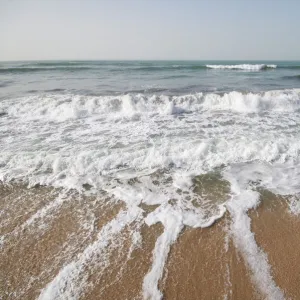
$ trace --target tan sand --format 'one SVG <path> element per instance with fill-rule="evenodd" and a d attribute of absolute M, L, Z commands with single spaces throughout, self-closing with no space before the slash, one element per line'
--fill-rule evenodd
<path fill-rule="evenodd" d="M 51 281 L 63 265 L 69 262 L 89 244 L 93 241 L 98 230 L 117 214 L 121 207 L 120 205 L 110 206 L 106 206 L 91 199 L 87 202 L 86 199 L 77 197 L 74 195 L 71 201 L 63 203 L 56 211 L 51 211 L 51 216 L 50 221 L 46 223 L 46 228 L 38 228 L 38 225 L 43 224 L 38 218 L 32 226 L 28 226 L 23 230 L 19 230 L 20 226 L 20 221 L 16 222 L 18 218 L 12 217 L 12 222 L 7 225 L 8 230 L 5 237 L 0 253 L 0 299 L 34 299 L 39 295 L 40 291 L 47 283 Z M 33 196 L 27 193 L 27 189 L 23 188 L 20 202 L 18 214 L 23 210 L 22 217 L 23 224 L 33 213 L 28 213 L 29 208 L 26 207 L 26 203 L 30 203 L 36 196 L 30 200 L 25 198 Z M 93 215 L 95 218 L 93 232 L 88 228 L 82 228 L 80 225 L 84 218 L 88 219 L 91 215 L 87 214 L 93 205 Z M 9 197 L 13 199 L 19 197 L 21 188 L 10 190 Z M 37 203 L 35 211 L 44 207 L 42 204 L 47 204 L 54 199 L 50 198 Z M 46 197 L 48 189 L 40 188 L 40 191 L 36 191 L 37 195 L 42 194 Z"/>
<path fill-rule="evenodd" d="M 169 259 L 167 271 L 167 278 L 164 287 L 165 299 L 184 299 L 188 300 L 205 299 L 260 299 L 252 284 L 247 270 L 243 260 L 234 247 L 226 232 L 228 220 L 228 215 L 212 227 L 203 229 L 187 229 L 180 237 L 177 243 L 173 247 Z"/>
<path fill-rule="evenodd" d="M 51 188 L 44 187 L 42 188 L 34 188 L 28 189 L 24 184 L 19 184 L 3 185 L 0 181 L 0 208 L 1 212 L 0 221 L 0 235 L 6 234 L 12 232 L 15 228 L 19 226 L 27 220 L 42 207 L 53 201 L 58 194 L 58 191 Z"/>
<path fill-rule="evenodd" d="M 101 299 L 129 300 L 138 299 L 142 299 L 142 286 L 144 277 L 147 273 L 151 266 L 152 258 L 152 252 L 157 238 L 162 232 L 163 227 L 159 224 L 149 227 L 145 225 L 142 228 L 143 241 L 141 247 L 134 250 L 129 258 L 128 255 L 130 245 L 124 245 L 119 253 L 113 253 L 112 258 L 113 263 L 109 267 L 109 268 L 97 283 L 97 273 L 92 277 L 93 287 L 81 298 L 86 300 Z"/>
<path fill-rule="evenodd" d="M 299 285 L 300 279 L 300 217 L 294 215 L 289 212 L 286 200 L 268 192 L 262 192 L 262 203 L 257 210 L 251 212 L 252 224 L 252 229 L 255 234 L 255 237 L 258 244 L 268 256 L 269 262 L 272 267 L 274 279 L 277 284 L 284 292 L 287 298 L 296 300 L 300 298 L 300 289 Z"/>
<path fill-rule="evenodd" d="M 73 193 L 70 199 L 63 202 L 41 219 L 37 218 L 30 226 L 23 226 L 30 218 L 55 201 L 56 191 L 42 187 L 31 189 L 18 185 L 13 187 L 0 186 L 0 207 L 4 213 L 0 216 L 1 232 L 5 237 L 0 252 L 0 299 L 35 299 L 46 285 L 53 280 L 63 266 L 77 259 L 77 255 L 83 252 L 86 247 L 95 241 L 100 230 L 124 208 L 122 203 L 112 203 L 104 194 L 97 197 L 83 197 Z M 257 292 L 251 281 L 251 275 L 241 255 L 235 248 L 229 233 L 230 218 L 228 214 L 209 228 L 201 229 L 185 228 L 172 247 L 166 265 L 163 279 L 159 284 L 166 300 L 185 299 L 189 300 L 214 299 L 244 299 L 264 299 Z M 158 224 L 150 227 L 141 223 L 134 223 L 124 227 L 116 241 L 116 245 L 108 255 L 109 266 L 98 265 L 102 258 L 100 253 L 93 261 L 94 265 L 84 265 L 84 274 L 88 276 L 86 288 L 82 292 L 81 299 L 94 300 L 107 300 L 142 299 L 142 286 L 144 277 L 150 269 L 152 261 L 152 253 L 157 238 L 163 231 L 162 225 Z M 300 242 L 300 218 L 289 213 L 285 200 L 267 192 L 262 192 L 262 205 L 249 213 L 252 220 L 252 227 L 257 243 L 268 256 L 276 284 L 281 288 L 289 299 L 300 299 L 299 281 L 300 277 L 299 267 L 300 257 L 298 253 Z M 133 226 L 139 226 L 142 237 L 142 244 L 132 250 Z M 149 212 L 156 207 L 142 207 Z"/>

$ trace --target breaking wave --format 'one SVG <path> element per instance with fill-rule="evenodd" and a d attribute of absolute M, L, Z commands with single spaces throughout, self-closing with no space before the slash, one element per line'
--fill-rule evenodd
<path fill-rule="evenodd" d="M 184 226 L 196 228 L 210 226 L 228 210 L 232 218 L 231 230 L 236 246 L 242 251 L 258 289 L 269 299 L 283 299 L 283 294 L 272 278 L 267 258 L 255 241 L 247 211 L 259 205 L 259 194 L 256 188 L 261 187 L 282 195 L 292 195 L 299 192 L 300 162 L 299 124 L 300 120 L 300 88 L 253 93 L 232 92 L 223 94 L 201 93 L 177 96 L 133 94 L 114 96 L 84 96 L 69 94 L 42 94 L 4 100 L 0 102 L 0 131 L 3 141 L 0 145 L 0 180 L 4 182 L 25 181 L 31 186 L 38 184 L 76 190 L 84 194 L 102 191 L 125 204 L 123 209 L 117 216 L 107 223 L 91 243 L 78 255 L 60 269 L 41 292 L 39 299 L 79 297 L 88 283 L 87 277 L 81 276 L 89 262 L 98 262 L 125 228 L 135 222 L 143 222 L 149 226 L 160 222 L 165 229 L 155 242 L 151 267 L 143 280 L 143 294 L 145 299 L 162 299 L 159 285 L 171 246 L 175 242 Z M 35 216 L 30 222 L 59 206 L 63 199 L 59 199 Z M 151 212 L 144 210 L 142 204 L 155 206 Z"/>
<path fill-rule="evenodd" d="M 79 119 L 99 115 L 107 118 L 119 116 L 128 117 L 137 117 L 142 114 L 147 115 L 177 115 L 208 111 L 229 111 L 243 113 L 278 112 L 291 112 L 300 110 L 300 89 L 293 89 L 289 90 L 277 90 L 258 93 L 243 93 L 234 91 L 229 93 L 222 94 L 208 93 L 199 93 L 180 96 L 153 95 L 137 94 L 131 94 L 116 96 L 84 96 L 68 94 L 64 95 L 54 94 L 34 95 L 16 99 L 13 105 L 8 105 L 5 108 L 5 102 L 2 103 L 3 110 L 11 117 L 21 117 L 28 120 L 37 119 L 46 119 L 58 122 L 64 121 L 70 119 Z"/>
<path fill-rule="evenodd" d="M 241 70 L 260 71 L 260 70 L 273 69 L 277 68 L 277 65 L 271 64 L 272 65 L 262 64 L 241 64 L 237 65 L 206 65 L 207 68 L 216 69 L 224 69 Z"/>

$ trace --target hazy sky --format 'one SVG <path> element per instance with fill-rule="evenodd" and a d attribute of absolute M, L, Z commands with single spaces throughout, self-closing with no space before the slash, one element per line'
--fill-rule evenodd
<path fill-rule="evenodd" d="M 263 59 L 300 60 L 300 0 L 141 0 L 112 0 L 108 1 L 94 0 L 59 0 L 0 0 L 0 60 L 78 59 L 203 59 L 235 59 L 248 60 Z"/>

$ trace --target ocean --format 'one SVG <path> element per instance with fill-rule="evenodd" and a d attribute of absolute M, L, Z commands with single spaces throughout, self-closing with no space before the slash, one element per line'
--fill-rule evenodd
<path fill-rule="evenodd" d="M 297 270 L 286 280 L 284 274 L 291 262 L 278 250 L 284 243 L 293 256 L 294 242 L 287 228 L 299 229 L 300 197 L 300 62 L 284 61 L 27 61 L 25 62 L 0 62 L 0 261 L 0 267 L 4 272 L 0 279 L 0 298 L 9 299 L 169 299 L 299 299 Z"/>

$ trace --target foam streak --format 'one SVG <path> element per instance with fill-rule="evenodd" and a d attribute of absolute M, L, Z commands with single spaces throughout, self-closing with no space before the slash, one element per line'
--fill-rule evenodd
<path fill-rule="evenodd" d="M 271 272 L 271 268 L 268 262 L 267 256 L 257 244 L 253 232 L 251 232 L 251 220 L 247 213 L 248 209 L 255 208 L 259 203 L 259 195 L 257 192 L 249 190 L 241 190 L 235 180 L 231 181 L 233 194 L 233 198 L 226 204 L 232 218 L 232 224 L 231 228 L 234 242 L 236 246 L 241 252 L 253 275 L 253 280 L 259 291 L 269 300 L 283 300 L 284 296 L 283 292 L 277 286 L 272 277 Z"/>
<path fill-rule="evenodd" d="M 79 299 L 85 288 L 87 278 L 84 274 L 84 270 L 91 262 L 96 260 L 99 254 L 101 254 L 102 262 L 105 266 L 108 262 L 104 260 L 108 260 L 107 253 L 109 249 L 109 243 L 113 243 L 114 238 L 128 225 L 141 217 L 141 208 L 133 207 L 127 211 L 121 211 L 117 216 L 117 217 L 103 227 L 99 233 L 96 241 L 90 245 L 79 255 L 77 260 L 70 263 L 63 268 L 57 275 L 42 291 L 38 299 L 40 300 L 69 299 Z"/>

